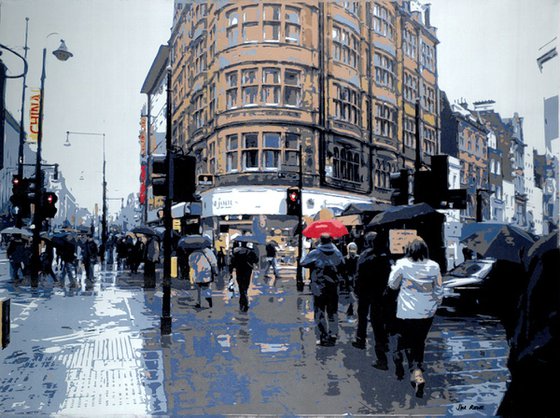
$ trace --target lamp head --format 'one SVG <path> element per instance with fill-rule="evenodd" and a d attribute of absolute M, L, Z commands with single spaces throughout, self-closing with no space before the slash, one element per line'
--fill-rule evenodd
<path fill-rule="evenodd" d="M 67 49 L 64 40 L 61 39 L 61 43 L 57 50 L 53 51 L 53 55 L 55 55 L 55 57 L 61 61 L 65 61 L 74 55 Z"/>

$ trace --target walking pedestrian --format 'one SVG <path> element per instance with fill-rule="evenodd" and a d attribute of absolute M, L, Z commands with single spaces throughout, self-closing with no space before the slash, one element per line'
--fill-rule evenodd
<path fill-rule="evenodd" d="M 40 256 L 41 272 L 44 275 L 49 275 L 53 280 L 53 282 L 57 283 L 58 279 L 52 268 L 53 264 L 54 256 L 54 248 L 51 241 L 47 239 L 43 239 L 41 242 Z"/>
<path fill-rule="evenodd" d="M 253 244 L 249 242 L 244 242 L 234 241 L 234 245 L 229 270 L 231 276 L 234 269 L 236 273 L 236 280 L 238 285 L 240 298 L 239 301 L 240 310 L 243 312 L 247 312 L 249 308 L 247 292 L 251 281 L 253 270 L 257 268 L 258 258 L 257 254 L 253 249 Z"/>
<path fill-rule="evenodd" d="M 357 265 L 359 257 L 358 252 L 358 247 L 356 243 L 352 242 L 346 246 L 347 253 L 344 259 L 344 275 L 342 283 L 341 281 L 340 294 L 341 300 L 344 300 L 343 304 L 347 305 L 346 314 L 348 319 L 351 320 L 354 318 L 354 288 L 357 271 Z"/>
<path fill-rule="evenodd" d="M 212 250 L 208 248 L 204 248 L 202 249 L 197 249 L 192 251 L 188 258 L 188 263 L 190 267 L 190 274 L 192 282 L 196 285 L 197 293 L 197 301 L 196 308 L 201 308 L 201 300 L 203 295 L 210 308 L 213 306 L 211 284 L 215 279 L 217 275 L 217 260 Z"/>
<path fill-rule="evenodd" d="M 343 268 L 344 259 L 340 251 L 335 247 L 329 234 L 323 234 L 320 238 L 320 243 L 316 248 L 309 252 L 301 262 L 301 266 L 311 269 L 311 277 L 310 288 L 313 295 L 314 307 L 315 332 L 317 339 L 317 344 L 324 346 L 331 346 L 335 345 L 338 335 L 338 287 L 341 280 L 341 272 Z"/>
<path fill-rule="evenodd" d="M 60 250 L 60 256 L 62 265 L 60 278 L 62 287 L 65 285 L 65 279 L 67 275 L 69 279 L 69 287 L 73 288 L 77 287 L 77 273 L 76 260 L 77 262 L 76 253 L 76 244 L 67 240 L 57 251 L 57 254 Z"/>
<path fill-rule="evenodd" d="M 358 320 L 356 338 L 352 345 L 358 349 L 366 349 L 368 317 L 373 331 L 376 360 L 372 365 L 376 368 L 382 370 L 388 370 L 387 352 L 389 351 L 389 343 L 390 311 L 386 295 L 387 283 L 391 269 L 391 264 L 385 241 L 382 235 L 375 232 L 368 232 L 365 237 L 365 248 L 358 260 L 355 290 L 358 300 Z"/>
<path fill-rule="evenodd" d="M 160 251 L 159 244 L 155 236 L 149 236 L 145 245 L 145 251 L 143 256 L 144 264 L 144 288 L 156 288 L 156 265 L 159 261 L 160 255 Z"/>
<path fill-rule="evenodd" d="M 429 259 L 428 248 L 423 239 L 417 238 L 407 245 L 405 252 L 405 257 L 397 261 L 392 267 L 388 282 L 390 288 L 399 290 L 397 307 L 398 347 L 396 362 L 401 365 L 397 373 L 404 375 L 402 353 L 404 349 L 407 359 L 410 373 L 410 380 L 417 397 L 423 397 L 425 382 L 423 374 L 424 370 L 424 354 L 426 338 L 431 327 L 435 313 L 442 300 L 443 295 L 442 278 L 439 266 L 436 262 Z"/>
<path fill-rule="evenodd" d="M 117 269 L 121 271 L 125 269 L 125 267 L 127 256 L 128 251 L 127 246 L 127 242 L 125 237 L 119 237 L 116 242 L 117 264 Z"/>
<path fill-rule="evenodd" d="M 7 255 L 10 265 L 10 272 L 11 278 L 14 283 L 20 282 L 20 272 L 22 281 L 24 277 L 24 265 L 26 258 L 26 243 L 22 238 L 21 234 L 13 234 L 7 248 Z"/>
<path fill-rule="evenodd" d="M 83 245 L 82 252 L 82 261 L 86 275 L 86 290 L 90 290 L 93 288 L 94 274 L 94 266 L 98 261 L 99 253 L 99 249 L 91 233 L 87 233 L 87 238 Z"/>
<path fill-rule="evenodd" d="M 270 286 L 274 286 L 279 277 L 276 257 L 277 255 L 277 245 L 274 241 L 270 241 L 265 245 L 266 257 L 266 262 L 265 267 L 262 274 L 264 278 L 270 278 L 268 271 L 272 268 L 274 276 L 274 279 L 269 282 Z"/>

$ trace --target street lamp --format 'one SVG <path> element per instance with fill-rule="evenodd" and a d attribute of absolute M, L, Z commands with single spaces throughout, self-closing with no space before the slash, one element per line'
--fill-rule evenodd
<path fill-rule="evenodd" d="M 41 167 L 41 150 L 42 146 L 44 98 L 44 87 L 46 75 L 45 70 L 47 48 L 45 47 L 42 54 L 42 66 L 40 92 L 38 127 L 36 160 L 35 177 L 35 207 L 33 221 L 34 228 L 33 233 L 32 250 L 31 287 L 38 287 L 38 279 L 40 255 L 39 251 L 40 235 L 43 220 L 41 210 L 43 177 Z M 57 50 L 53 51 L 53 54 L 58 60 L 65 61 L 74 55 L 68 51 L 63 39 Z M 50 33 L 47 37 L 57 33 Z"/>
<path fill-rule="evenodd" d="M 7 50 L 22 59 L 24 64 L 24 70 L 22 74 L 15 76 L 5 76 L 5 78 L 18 78 L 23 77 L 23 83 L 21 105 L 21 113 L 19 131 L 18 161 L 18 177 L 23 179 L 24 147 L 25 134 L 24 125 L 24 107 L 25 101 L 26 79 L 28 69 L 27 56 L 28 46 L 27 48 L 28 28 L 28 24 L 29 18 L 26 18 L 26 28 L 24 52 L 24 56 L 21 55 L 5 45 L 0 44 L 0 48 Z M 21 228 L 22 224 L 22 211 L 18 211 L 16 218 L 16 225 L 14 226 Z M 4 98 L 0 97 L 2 104 L 2 109 L 0 114 L 0 118 L 3 118 L 4 109 L 3 108 L 3 102 Z M 0 59 L 0 65 L 2 65 Z"/>
<path fill-rule="evenodd" d="M 100 256 L 102 263 L 105 259 L 105 253 L 106 245 L 108 237 L 107 220 L 107 193 L 106 170 L 106 163 L 105 140 L 105 133 L 85 132 L 76 132 L 66 131 L 66 141 L 63 145 L 67 147 L 71 146 L 69 139 L 70 134 L 71 135 L 102 136 L 103 140 L 103 162 L 102 171 L 103 175 L 102 188 L 102 229 L 101 238 L 102 242 L 100 252 L 101 256 Z M 83 175 L 81 175 L 79 180 L 83 180 Z"/>

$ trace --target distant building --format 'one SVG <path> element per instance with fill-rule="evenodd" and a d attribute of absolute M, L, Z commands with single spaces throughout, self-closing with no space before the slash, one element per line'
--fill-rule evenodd
<path fill-rule="evenodd" d="M 528 231 L 539 235 L 543 235 L 543 193 L 542 186 L 536 184 L 535 177 L 535 150 L 526 148 L 524 159 L 524 187 L 527 198 L 526 208 L 527 218 L 527 225 Z"/>
<path fill-rule="evenodd" d="M 524 229 L 529 229 L 527 218 L 527 195 L 525 190 L 524 169 L 524 163 L 525 147 L 528 146 L 524 143 L 523 128 L 523 118 L 518 116 L 517 111 L 511 119 L 503 119 L 511 133 L 511 139 L 509 152 L 514 186 L 515 206 L 515 216 L 507 221 Z"/>

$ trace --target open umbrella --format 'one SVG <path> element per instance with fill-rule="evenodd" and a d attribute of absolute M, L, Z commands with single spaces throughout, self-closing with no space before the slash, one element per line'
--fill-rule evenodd
<path fill-rule="evenodd" d="M 130 231 L 136 234 L 151 235 L 157 236 L 157 233 L 153 228 L 145 226 L 139 226 L 135 227 Z"/>
<path fill-rule="evenodd" d="M 234 238 L 233 237 L 233 241 L 251 243 L 261 244 L 262 243 L 260 239 L 253 235 L 239 235 Z"/>
<path fill-rule="evenodd" d="M 29 237 L 33 235 L 30 231 L 25 229 L 14 227 L 9 227 L 0 231 L 0 234 L 9 234 L 7 235 L 19 234 L 23 236 L 29 236 Z"/>
<path fill-rule="evenodd" d="M 313 222 L 303 230 L 303 235 L 309 238 L 319 238 L 322 234 L 327 233 L 334 238 L 338 238 L 348 234 L 346 226 L 339 221 L 334 219 L 329 219 L 327 220 L 315 221 Z"/>
<path fill-rule="evenodd" d="M 461 240 L 468 248 L 485 257 L 517 263 L 521 263 L 523 257 L 534 243 L 532 237 L 522 230 L 514 226 L 506 224 L 488 224 L 480 223 L 476 231 L 472 232 L 469 236 Z M 471 232 L 475 227 L 470 227 Z"/>
<path fill-rule="evenodd" d="M 403 206 L 392 206 L 375 216 L 368 225 L 370 227 L 375 227 L 377 226 L 402 223 L 404 221 L 409 221 L 420 218 L 437 218 L 441 219 L 445 218 L 445 215 L 439 213 L 429 205 L 425 203 L 420 203 L 418 204 Z"/>
<path fill-rule="evenodd" d="M 51 236 L 51 240 L 55 246 L 57 246 L 61 247 L 69 244 L 72 245 L 76 245 L 77 239 L 75 234 L 70 232 L 66 232 L 65 231 L 57 233 L 56 233 Z"/>
<path fill-rule="evenodd" d="M 187 235 L 178 240 L 178 246 L 185 250 L 190 250 L 206 248 L 211 248 L 212 244 L 211 239 L 206 236 L 202 235 Z"/>

